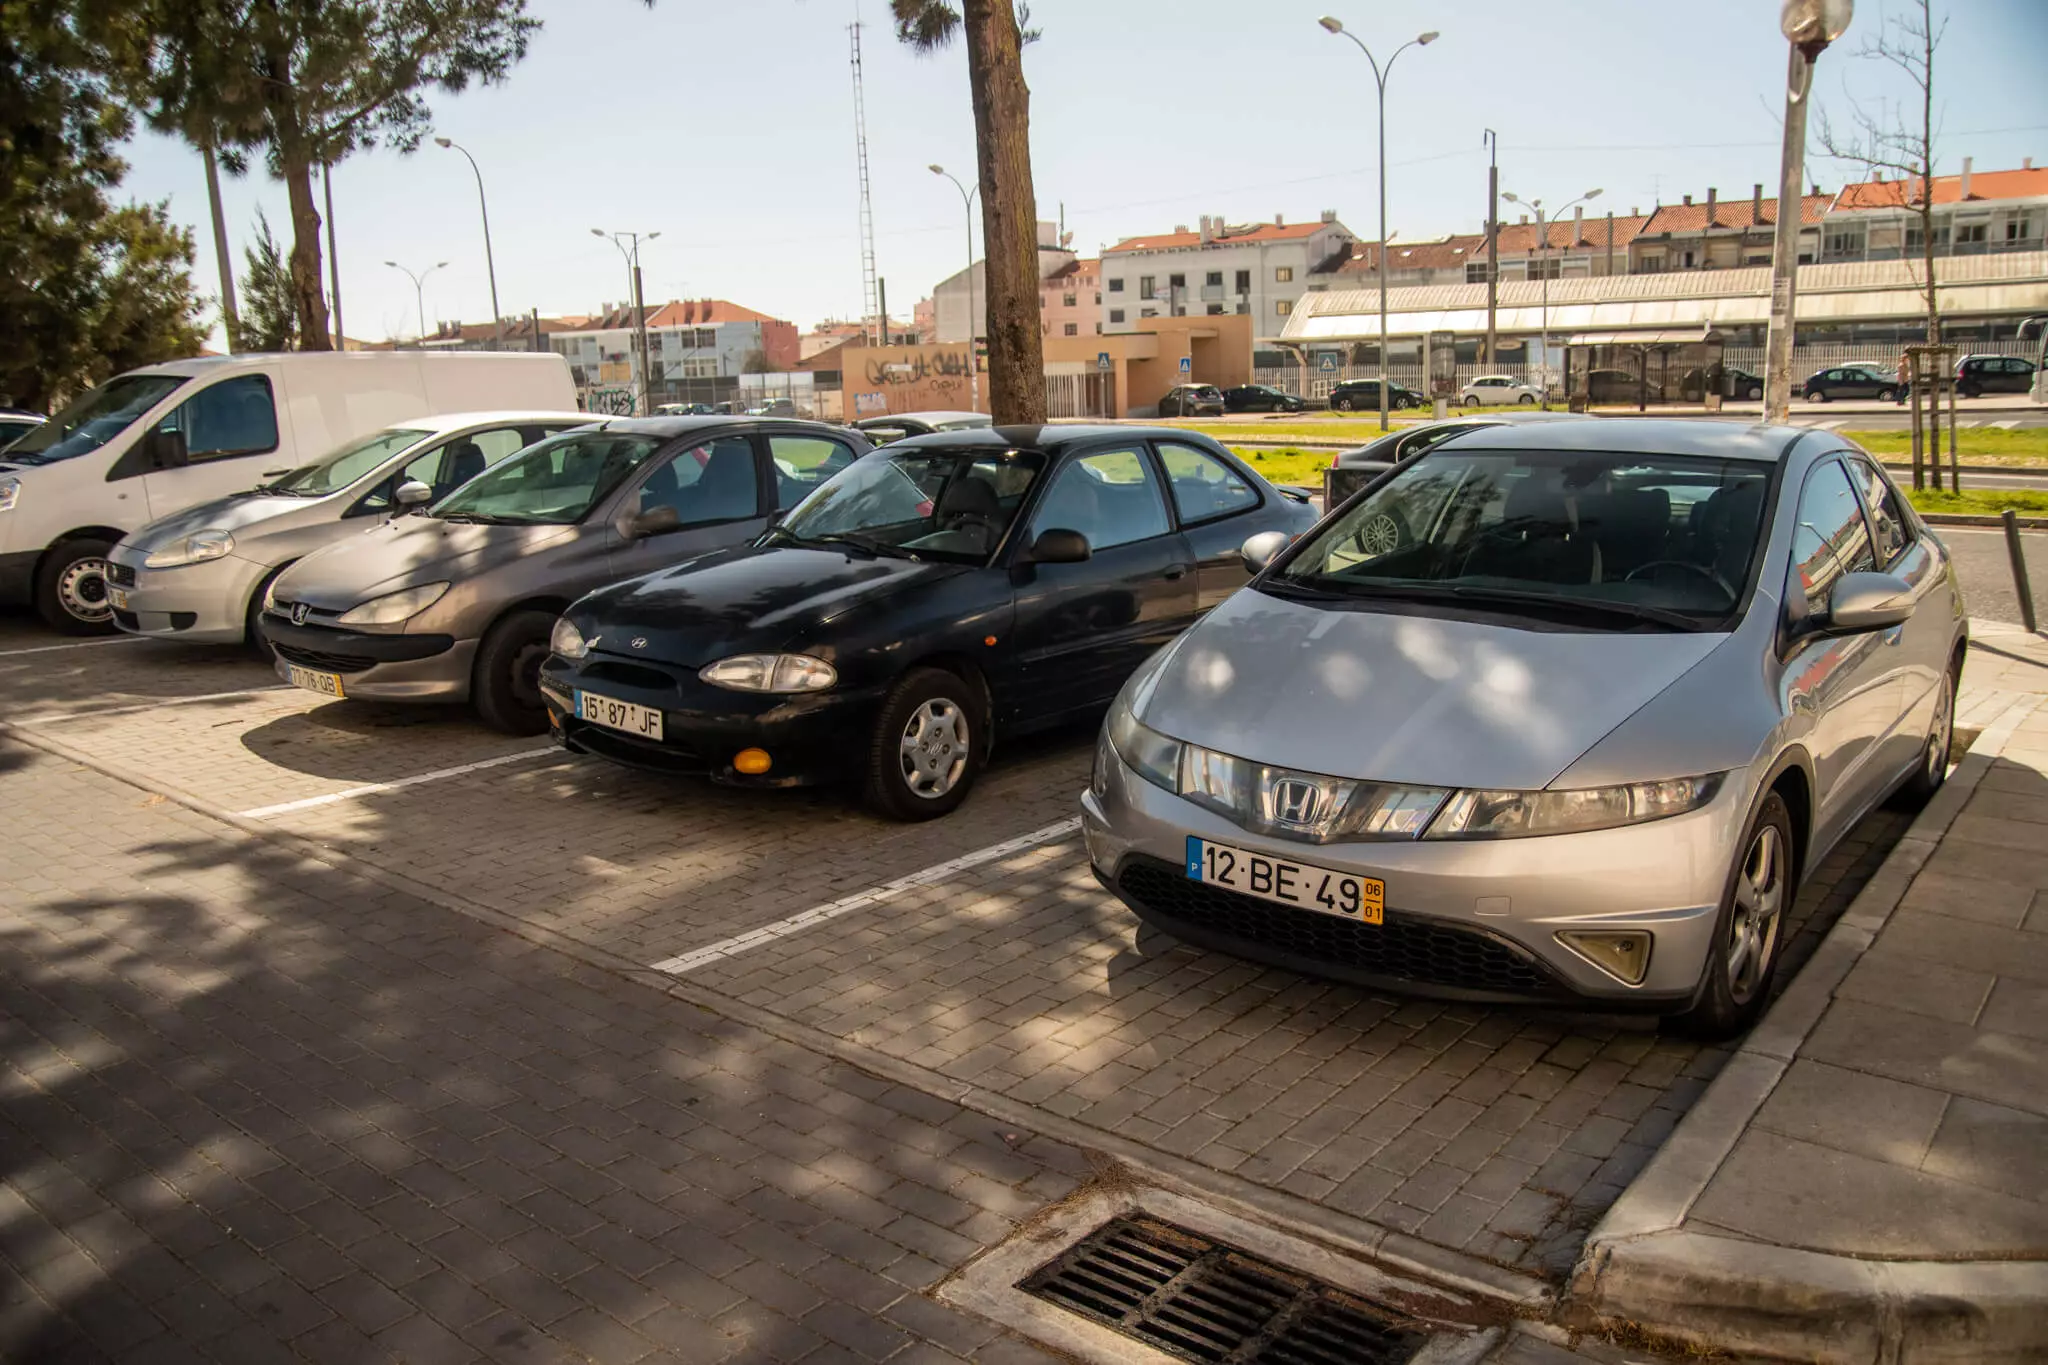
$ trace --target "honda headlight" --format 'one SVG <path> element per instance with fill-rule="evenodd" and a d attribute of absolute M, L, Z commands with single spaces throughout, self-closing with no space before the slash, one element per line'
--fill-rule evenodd
<path fill-rule="evenodd" d="M 1122 696 L 1119 696 L 1104 726 L 1111 746 L 1127 765 L 1148 781 L 1169 791 L 1177 790 L 1177 776 L 1181 762 L 1182 744 L 1141 724 Z"/>
<path fill-rule="evenodd" d="M 339 617 L 338 624 L 349 626 L 385 626 L 401 624 L 425 610 L 441 598 L 450 586 L 447 582 L 436 582 L 384 595 L 359 604 Z"/>
<path fill-rule="evenodd" d="M 800 654 L 744 654 L 718 660 L 701 669 L 699 675 L 703 681 L 726 689 L 763 693 L 801 693 L 825 690 L 837 683 L 836 669 L 823 660 Z"/>
<path fill-rule="evenodd" d="M 21 488 L 21 481 L 14 476 L 0 477 L 0 512 L 10 511 L 17 505 Z"/>
<path fill-rule="evenodd" d="M 580 660 L 586 657 L 590 651 L 592 641 L 587 639 L 568 617 L 561 617 L 554 624 L 550 639 L 550 648 L 553 653 L 572 660 Z"/>
<path fill-rule="evenodd" d="M 1446 788 L 1339 778 L 1268 765 L 1188 744 L 1183 749 L 1179 774 L 1179 792 L 1189 800 L 1212 810 L 1253 831 L 1316 843 L 1347 841 L 1412 840 L 1419 837 L 1450 793 Z"/>
<path fill-rule="evenodd" d="M 167 544 L 147 555 L 144 561 L 145 567 L 155 569 L 176 567 L 218 559 L 231 553 L 234 543 L 232 535 L 224 530 L 208 529 L 192 533 Z"/>
<path fill-rule="evenodd" d="M 1461 790 L 1452 795 L 1424 837 L 1431 839 L 1471 839 L 1504 838 L 1596 830 L 1652 821 L 1689 812 L 1709 803 L 1718 792 L 1726 774 L 1709 775 L 1577 790 L 1508 791 Z"/>

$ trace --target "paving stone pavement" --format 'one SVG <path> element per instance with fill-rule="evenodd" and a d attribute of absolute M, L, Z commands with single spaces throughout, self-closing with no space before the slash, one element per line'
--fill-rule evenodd
<path fill-rule="evenodd" d="M 1036 1349 L 921 1292 L 1087 1175 L 1080 1153 L 678 1003 L 534 944 L 251 838 L 128 785 L 0 739 L 0 809 L 7 810 L 9 854 L 0 865 L 0 1359 L 12 1361 L 585 1361 L 1050 1361 Z"/>

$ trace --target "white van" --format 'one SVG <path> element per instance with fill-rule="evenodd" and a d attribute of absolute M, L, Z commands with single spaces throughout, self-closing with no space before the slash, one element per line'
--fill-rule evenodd
<path fill-rule="evenodd" d="M 76 399 L 48 422 L 0 452 L 0 602 L 32 602 L 50 626 L 73 635 L 113 630 L 104 556 L 130 531 L 189 507 L 253 486 L 317 459 L 341 444 L 415 415 L 511 408 L 574 412 L 577 404 L 567 362 L 557 354 L 390 352 L 253 354 L 174 361 L 126 372 Z"/>

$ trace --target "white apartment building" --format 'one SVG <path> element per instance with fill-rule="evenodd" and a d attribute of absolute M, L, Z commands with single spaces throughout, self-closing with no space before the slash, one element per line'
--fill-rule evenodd
<path fill-rule="evenodd" d="M 1327 289 L 1338 267 L 1350 258 L 1354 236 L 1327 210 L 1317 220 L 1292 224 L 1277 216 L 1272 222 L 1230 225 L 1220 217 L 1203 216 L 1194 232 L 1181 225 L 1170 233 L 1130 238 L 1102 251 L 1102 329 L 1106 334 L 1135 331 L 1145 317 L 1244 314 L 1254 316 L 1254 335 L 1278 335 L 1302 295 Z"/>

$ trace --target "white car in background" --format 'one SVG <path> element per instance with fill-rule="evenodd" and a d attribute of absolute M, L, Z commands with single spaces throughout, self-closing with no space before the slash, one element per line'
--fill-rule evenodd
<path fill-rule="evenodd" d="M 1504 375 L 1478 376 L 1466 382 L 1459 393 L 1460 406 L 1487 406 L 1522 404 L 1534 406 L 1543 399 L 1541 387 Z"/>

